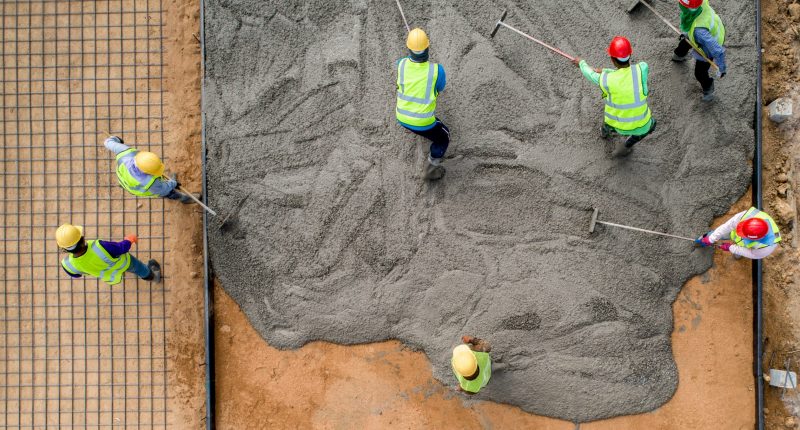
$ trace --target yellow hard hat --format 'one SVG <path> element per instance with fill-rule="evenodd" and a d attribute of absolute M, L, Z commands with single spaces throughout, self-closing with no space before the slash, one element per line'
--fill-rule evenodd
<path fill-rule="evenodd" d="M 407 39 L 407 46 L 410 50 L 419 52 L 424 50 L 428 48 L 430 44 L 429 39 L 427 35 L 423 30 L 419 28 L 415 28 L 409 32 Z"/>
<path fill-rule="evenodd" d="M 142 172 L 159 177 L 164 173 L 164 165 L 158 156 L 152 152 L 140 151 L 135 156 L 135 164 Z"/>
<path fill-rule="evenodd" d="M 69 224 L 63 224 L 56 230 L 56 239 L 58 246 L 65 249 L 69 249 L 75 246 L 83 236 L 83 227 Z"/>
<path fill-rule="evenodd" d="M 468 377 L 474 374 L 478 367 L 477 359 L 469 346 L 463 344 L 454 348 L 453 351 L 452 364 L 455 371 L 463 377 Z"/>

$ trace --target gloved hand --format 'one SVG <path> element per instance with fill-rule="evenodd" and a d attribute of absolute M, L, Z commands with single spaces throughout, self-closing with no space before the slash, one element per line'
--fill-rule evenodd
<path fill-rule="evenodd" d="M 576 57 L 570 62 L 573 62 L 571 63 L 577 67 L 580 67 L 580 63 L 581 59 L 582 58 Z"/>
<path fill-rule="evenodd" d="M 710 233 L 709 231 L 708 233 L 706 233 L 702 236 L 695 239 L 695 244 L 701 247 L 707 247 L 712 245 L 712 243 L 708 237 Z"/>
<path fill-rule="evenodd" d="M 722 250 L 728 252 L 730 252 L 730 247 L 731 249 L 732 244 L 728 242 L 727 242 L 720 244 L 719 247 Z"/>
<path fill-rule="evenodd" d="M 124 239 L 127 240 L 133 244 L 137 243 L 138 239 L 137 235 L 132 233 L 124 236 Z"/>
<path fill-rule="evenodd" d="M 177 174 L 173 174 L 171 179 L 169 179 L 168 185 L 174 186 L 172 187 L 175 189 L 181 187 L 181 183 L 178 180 L 178 178 Z"/>

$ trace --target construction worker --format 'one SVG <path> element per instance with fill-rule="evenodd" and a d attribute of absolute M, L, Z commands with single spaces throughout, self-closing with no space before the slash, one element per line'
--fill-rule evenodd
<path fill-rule="evenodd" d="M 412 132 L 428 139 L 431 143 L 424 174 L 426 179 L 437 180 L 444 176 L 445 170 L 442 162 L 450 140 L 450 130 L 435 114 L 438 95 L 445 89 L 446 77 L 444 69 L 441 65 L 429 62 L 429 51 L 430 43 L 427 35 L 421 28 L 415 28 L 409 32 L 407 39 L 409 55 L 397 61 L 397 90 L 396 117 L 399 124 Z"/>
<path fill-rule="evenodd" d="M 680 28 L 683 33 L 678 46 L 674 51 L 672 59 L 677 62 L 684 62 L 691 50 L 695 60 L 695 76 L 701 85 L 703 92 L 702 101 L 713 101 L 715 91 L 714 80 L 709 74 L 711 64 L 692 48 L 692 44 L 701 49 L 707 58 L 712 60 L 719 68 L 716 72 L 716 76 L 720 78 L 725 77 L 727 68 L 724 45 L 725 39 L 725 28 L 720 18 L 715 12 L 707 0 L 679 0 L 680 16 Z"/>
<path fill-rule="evenodd" d="M 173 200 L 177 200 L 185 204 L 194 203 L 190 196 L 177 190 L 180 185 L 175 179 L 169 179 L 162 176 L 164 172 L 164 165 L 157 155 L 151 152 L 139 151 L 124 144 L 123 140 L 116 136 L 111 136 L 104 140 L 104 146 L 109 150 L 115 153 L 117 166 L 116 172 L 119 184 L 130 193 L 139 197 L 162 197 Z"/>
<path fill-rule="evenodd" d="M 754 207 L 734 215 L 731 219 L 716 229 L 696 239 L 695 243 L 702 247 L 710 246 L 729 235 L 730 241 L 719 245 L 719 249 L 729 252 L 736 256 L 752 259 L 761 259 L 767 257 L 775 251 L 781 241 L 781 235 L 777 225 L 771 216 Z"/>
<path fill-rule="evenodd" d="M 132 272 L 144 280 L 159 283 L 161 279 L 161 269 L 159 263 L 155 260 L 151 260 L 145 265 L 129 253 L 132 244 L 137 242 L 137 236 L 133 234 L 127 234 L 122 242 L 111 242 L 100 240 L 85 241 L 82 227 L 69 224 L 63 224 L 56 230 L 56 241 L 59 247 L 71 255 L 61 261 L 62 269 L 71 277 L 78 278 L 84 275 L 89 275 L 101 279 L 111 285 L 121 283 L 124 272 Z"/>
<path fill-rule="evenodd" d="M 491 376 L 492 368 L 492 364 L 490 356 L 491 346 L 487 341 L 469 336 L 462 336 L 462 340 L 463 344 L 456 346 L 453 350 L 451 362 L 452 368 L 459 383 L 459 390 L 469 394 L 474 394 L 487 385 Z"/>
<path fill-rule="evenodd" d="M 584 77 L 594 84 L 600 87 L 605 103 L 604 123 L 601 130 L 601 135 L 607 139 L 614 133 L 629 137 L 623 142 L 618 142 L 612 154 L 615 157 L 626 156 L 632 152 L 633 145 L 655 130 L 656 122 L 651 113 L 648 103 L 649 90 L 648 83 L 649 68 L 646 62 L 632 63 L 632 47 L 630 41 L 624 37 L 616 36 L 611 42 L 607 51 L 616 69 L 593 69 L 583 60 L 579 58 L 574 58 L 573 63 L 579 67 Z"/>

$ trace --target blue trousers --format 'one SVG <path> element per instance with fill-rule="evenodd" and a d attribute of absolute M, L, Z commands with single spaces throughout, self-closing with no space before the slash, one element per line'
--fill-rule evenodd
<path fill-rule="evenodd" d="M 151 270 L 143 263 L 132 255 L 130 255 L 131 260 L 131 264 L 127 270 L 127 272 L 133 273 L 143 279 L 148 278 L 151 274 Z"/>

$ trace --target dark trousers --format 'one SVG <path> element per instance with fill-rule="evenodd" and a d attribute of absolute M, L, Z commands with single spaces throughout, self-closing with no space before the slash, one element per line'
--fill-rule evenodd
<path fill-rule="evenodd" d="M 167 195 L 163 197 L 173 200 L 177 200 L 185 204 L 194 203 L 194 202 L 188 195 L 174 189 Z"/>
<path fill-rule="evenodd" d="M 709 75 L 709 71 L 711 67 L 710 63 L 703 61 L 695 61 L 695 68 L 694 73 L 697 80 L 701 85 L 704 92 L 710 90 L 713 85 L 714 81 Z M 682 39 L 677 48 L 675 48 L 674 52 L 677 56 L 682 57 L 688 55 L 691 50 L 693 50 L 692 46 L 687 41 Z"/>
<path fill-rule="evenodd" d="M 450 142 L 450 133 L 449 129 L 442 121 L 437 118 L 433 128 L 424 131 L 408 130 L 431 141 L 430 148 L 430 157 L 438 159 L 443 158 Z"/>
<path fill-rule="evenodd" d="M 655 118 L 652 118 L 653 123 L 650 129 L 645 134 L 641 135 L 632 135 L 628 136 L 625 142 L 625 148 L 631 148 L 637 143 L 647 136 L 655 131 L 657 122 Z M 604 123 L 602 133 L 604 137 L 610 136 L 617 132 L 610 126 Z"/>

